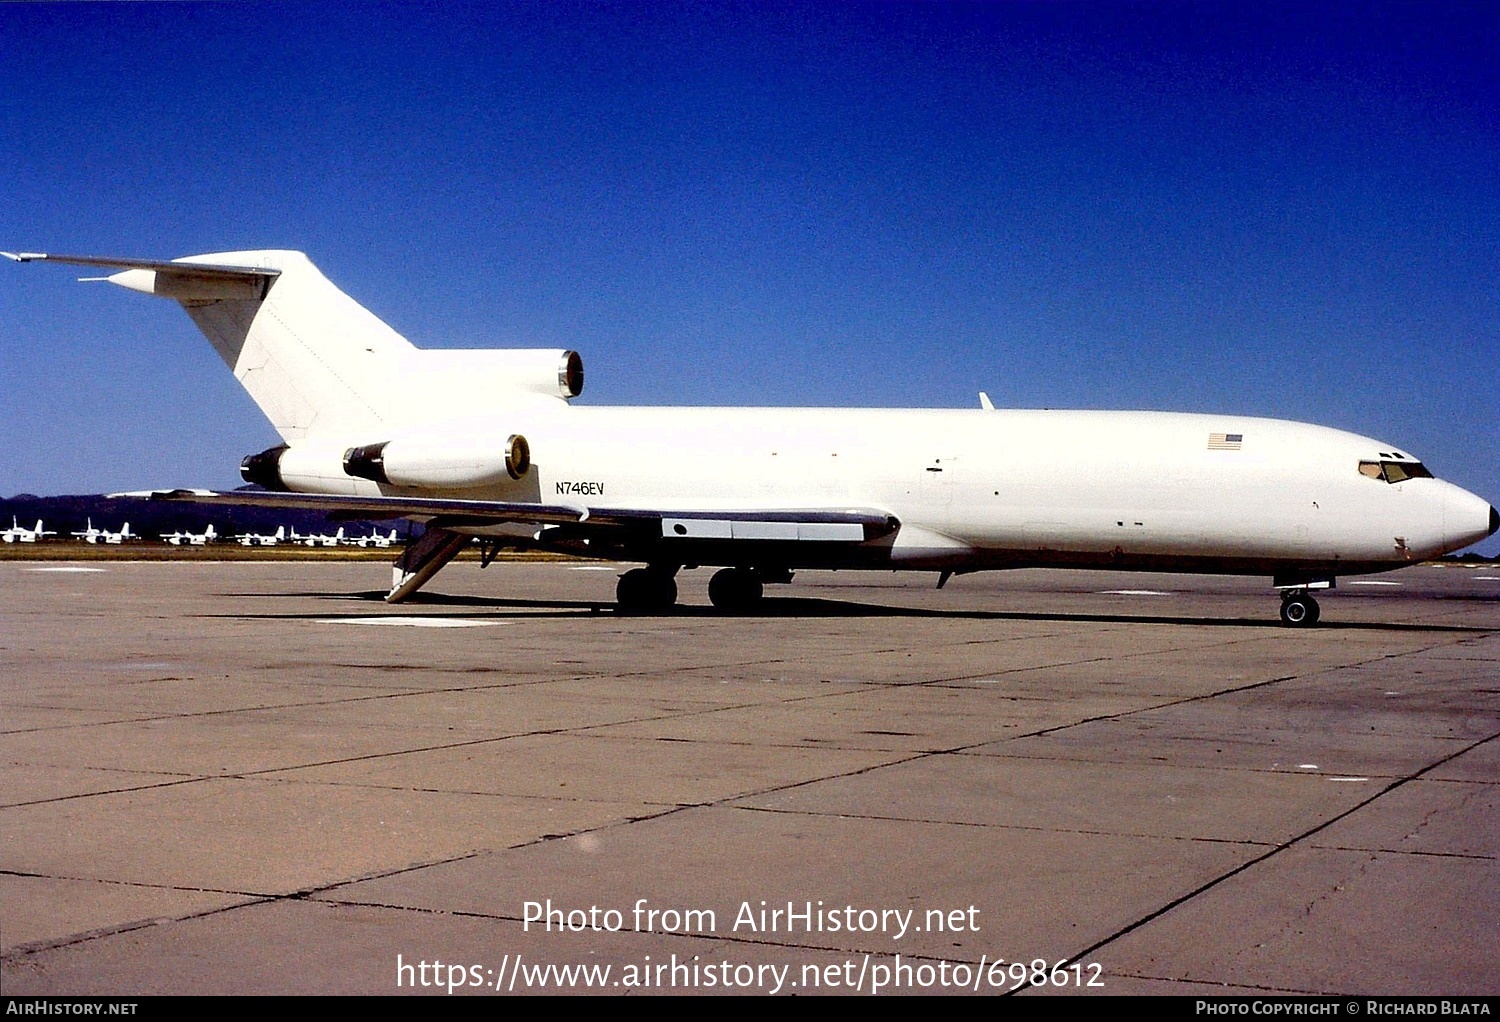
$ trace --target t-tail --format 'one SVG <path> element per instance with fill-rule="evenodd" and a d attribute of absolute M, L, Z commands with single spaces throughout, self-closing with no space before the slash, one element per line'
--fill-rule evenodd
<path fill-rule="evenodd" d="M 45 260 L 114 270 L 108 276 L 87 278 L 178 301 L 289 446 L 311 440 L 372 445 L 387 442 L 414 427 L 491 411 L 500 406 L 537 399 L 568 400 L 582 391 L 583 373 L 580 356 L 567 350 L 424 350 L 417 347 L 330 282 L 302 252 L 277 250 L 209 253 L 168 261 L 24 253 L 2 253 L 18 262 Z"/>

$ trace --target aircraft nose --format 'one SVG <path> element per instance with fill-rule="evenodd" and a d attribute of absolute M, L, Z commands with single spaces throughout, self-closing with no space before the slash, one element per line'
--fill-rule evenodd
<path fill-rule="evenodd" d="M 1443 544 L 1451 551 L 1458 551 L 1486 539 L 1500 531 L 1500 511 L 1489 501 L 1449 482 L 1443 489 Z"/>
<path fill-rule="evenodd" d="M 1500 530 L 1500 513 L 1494 505 L 1472 493 L 1455 486 L 1448 494 L 1445 511 L 1445 521 L 1448 544 L 1452 551 L 1480 542 Z"/>

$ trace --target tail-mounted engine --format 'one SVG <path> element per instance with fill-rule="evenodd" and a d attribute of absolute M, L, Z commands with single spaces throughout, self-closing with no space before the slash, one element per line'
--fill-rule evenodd
<path fill-rule="evenodd" d="M 397 373 L 398 389 L 408 395 L 441 395 L 447 408 L 492 406 L 508 390 L 568 400 L 579 395 L 585 385 L 582 358 L 576 351 L 557 349 L 425 349 L 412 351 L 403 356 Z"/>
<path fill-rule="evenodd" d="M 512 433 L 503 444 L 472 438 L 441 440 L 426 438 L 419 440 L 396 440 L 350 448 L 343 455 L 343 467 L 345 474 L 384 484 L 413 488 L 452 489 L 476 488 L 501 482 L 506 478 L 519 481 L 530 468 L 530 447 L 524 436 Z"/>

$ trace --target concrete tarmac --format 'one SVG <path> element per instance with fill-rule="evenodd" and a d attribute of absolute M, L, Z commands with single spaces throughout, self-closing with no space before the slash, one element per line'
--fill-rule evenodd
<path fill-rule="evenodd" d="M 1500 569 L 1424 567 L 1342 584 L 1324 598 L 1321 628 L 1283 629 L 1265 580 L 1028 571 L 960 577 L 936 592 L 931 576 L 810 572 L 769 591 L 764 614 L 726 617 L 706 606 L 707 571 L 683 572 L 678 612 L 654 618 L 616 615 L 611 568 L 572 564 L 452 565 L 421 601 L 390 608 L 377 599 L 388 571 L 372 563 L 3 563 L 3 783 L 0 787 L 0 984 L 7 995 L 536 992 L 1003 992 L 1041 972 L 1051 994 L 1497 994 L 1499 990 Z"/>

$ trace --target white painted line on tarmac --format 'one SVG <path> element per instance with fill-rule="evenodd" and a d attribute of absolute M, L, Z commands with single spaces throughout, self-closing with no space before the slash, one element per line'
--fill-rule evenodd
<path fill-rule="evenodd" d="M 1119 595 L 1142 596 L 1161 596 L 1174 595 L 1169 591 L 1162 591 L 1143 589 L 1122 589 L 1118 590 L 1112 590 L 1102 591 L 1097 594 L 1102 595 Z"/>
<path fill-rule="evenodd" d="M 321 619 L 316 623 L 399 626 L 429 628 L 455 628 L 491 626 L 497 622 L 487 621 L 476 621 L 447 618 L 413 616 L 415 617 L 362 617 L 331 619 Z"/>
<path fill-rule="evenodd" d="M 107 571 L 107 569 L 95 567 L 48 567 L 26 568 L 22 571 L 37 572 L 60 573 L 101 573 Z"/>
<path fill-rule="evenodd" d="M 1374 580 L 1358 580 L 1356 581 L 1350 581 L 1345 583 L 1346 585 L 1355 586 L 1401 586 L 1402 583 L 1392 581 Z"/>

